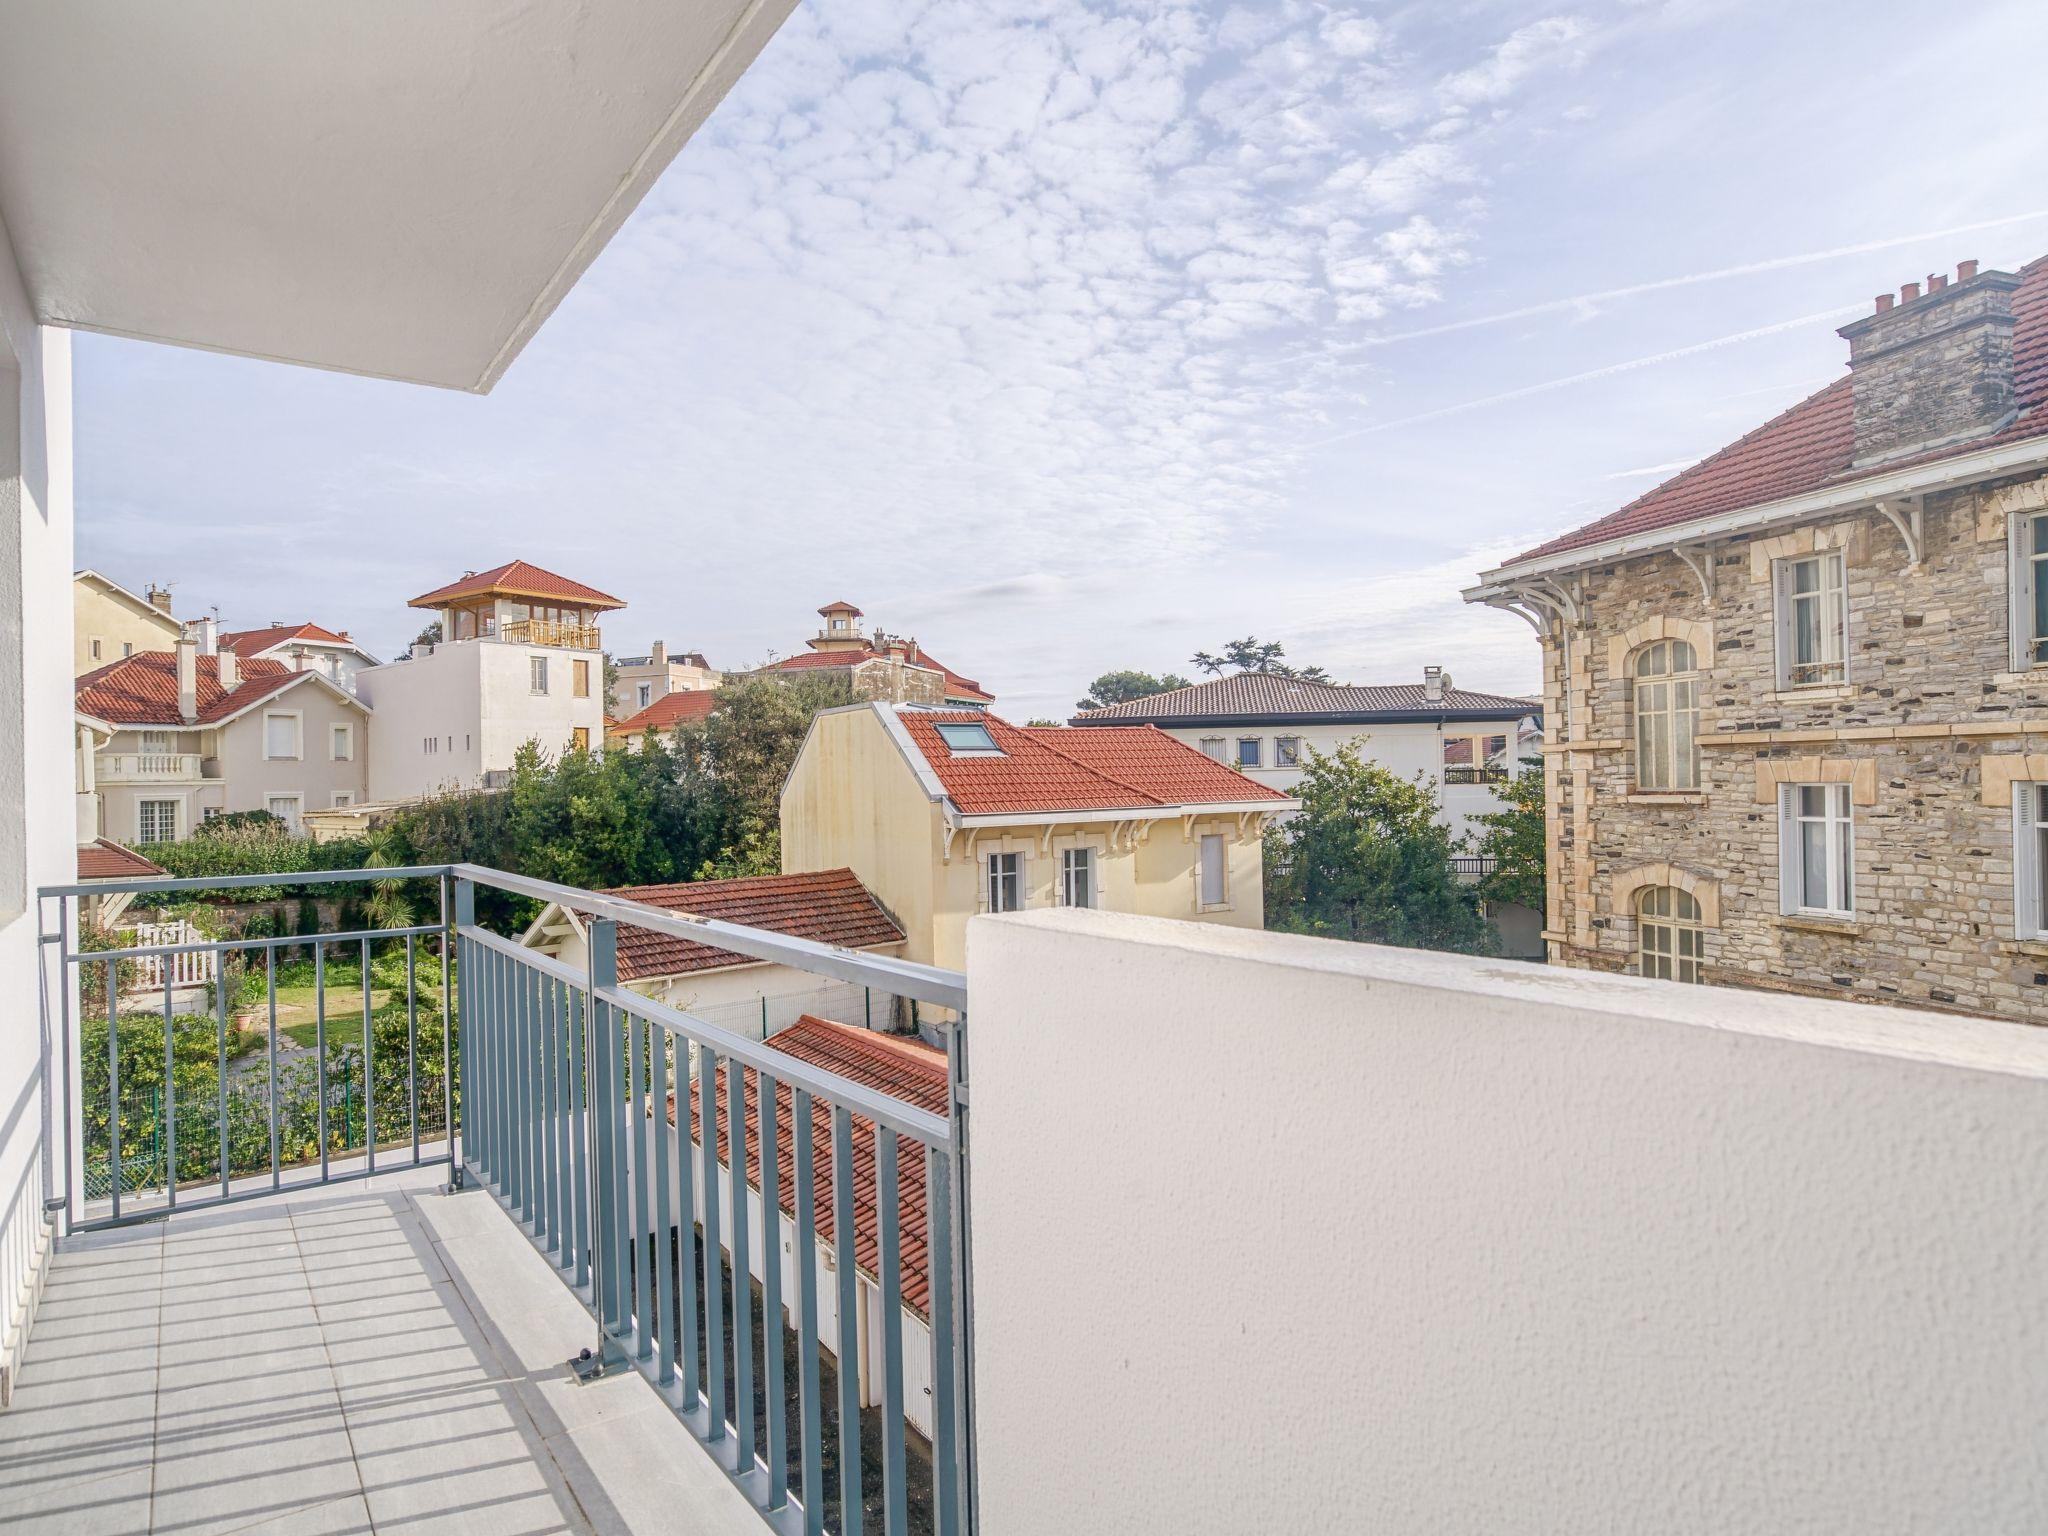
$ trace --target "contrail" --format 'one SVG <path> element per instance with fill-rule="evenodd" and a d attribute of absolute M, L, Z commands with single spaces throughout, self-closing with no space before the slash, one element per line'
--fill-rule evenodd
<path fill-rule="evenodd" d="M 1860 303 L 1811 314 L 1604 366 L 1358 428 L 1301 446 L 1292 452 L 1324 448 L 1350 439 L 1429 421 L 1667 362 L 1750 340 L 1862 313 L 1867 307 Z"/>
<path fill-rule="evenodd" d="M 1330 350 L 1362 350 L 1403 341 L 1433 337 L 1571 309 L 1585 305 L 1737 277 L 1746 276 L 2047 218 L 2048 208 L 1989 220 L 1766 260 L 1587 293 L 1417 329 L 1342 344 Z"/>

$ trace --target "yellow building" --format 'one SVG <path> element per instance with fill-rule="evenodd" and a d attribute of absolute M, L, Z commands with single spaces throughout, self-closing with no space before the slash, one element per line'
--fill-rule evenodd
<path fill-rule="evenodd" d="M 79 570 L 73 576 L 73 609 L 75 644 L 74 677 L 137 653 L 172 651 L 183 629 L 171 611 L 171 593 L 153 585 L 145 597 L 138 595 L 94 570 Z"/>
<path fill-rule="evenodd" d="M 1019 728 L 979 710 L 927 711 L 868 702 L 819 714 L 785 783 L 781 805 L 781 854 L 786 872 L 850 866 L 886 906 L 906 934 L 905 958 L 954 968 L 963 965 L 966 922 L 975 913 L 1067 904 L 1252 928 L 1263 926 L 1262 833 L 1270 821 L 1300 805 L 1152 727 Z"/>

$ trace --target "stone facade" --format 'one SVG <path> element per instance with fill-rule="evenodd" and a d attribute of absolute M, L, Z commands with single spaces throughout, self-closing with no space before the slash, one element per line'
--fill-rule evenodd
<path fill-rule="evenodd" d="M 1678 885 L 1700 903 L 1705 981 L 1942 1008 L 2048 1024 L 2048 943 L 2017 937 L 2012 782 L 2048 777 L 2048 669 L 2012 671 L 2007 530 L 2011 515 L 2048 508 L 2048 478 L 1988 483 L 1925 499 L 1917 565 L 1905 529 L 1874 509 L 1688 550 L 1648 554 L 1588 570 L 1579 583 L 1577 621 L 1553 629 L 1544 646 L 1548 744 L 1551 958 L 1560 964 L 1614 970 L 1637 969 L 1636 893 L 1646 885 Z M 1780 913 L 1778 786 L 1789 782 L 1849 785 L 1855 854 L 1853 920 Z M 1691 793 L 1637 790 L 1631 660 L 1642 645 L 1667 637 L 1690 640 L 1699 658 L 1700 789 Z M 1772 561 L 1829 548 L 1844 552 L 1847 680 L 1839 685 L 1779 687 Z"/>

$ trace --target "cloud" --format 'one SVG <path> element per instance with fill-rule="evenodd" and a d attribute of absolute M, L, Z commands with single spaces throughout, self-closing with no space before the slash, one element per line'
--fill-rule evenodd
<path fill-rule="evenodd" d="M 1548 68 L 1576 63 L 1581 55 L 1575 45 L 1587 36 L 1588 24 L 1576 16 L 1553 16 L 1525 25 L 1508 36 L 1485 61 L 1442 77 L 1436 93 L 1449 106 L 1462 109 L 1496 104 L 1508 98 L 1529 76 Z"/>

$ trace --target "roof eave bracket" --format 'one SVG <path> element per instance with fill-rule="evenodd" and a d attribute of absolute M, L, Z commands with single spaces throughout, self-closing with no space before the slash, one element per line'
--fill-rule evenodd
<path fill-rule="evenodd" d="M 1899 534 L 1906 547 L 1908 555 L 1907 569 L 1917 569 L 1922 563 L 1924 552 L 1924 498 L 1917 496 L 1879 499 L 1874 504 L 1875 510 L 1883 516 Z"/>

